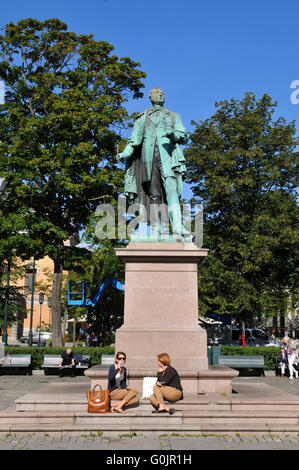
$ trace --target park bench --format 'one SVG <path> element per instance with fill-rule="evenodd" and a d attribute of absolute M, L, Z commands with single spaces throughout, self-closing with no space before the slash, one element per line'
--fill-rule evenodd
<path fill-rule="evenodd" d="M 27 375 L 32 375 L 31 359 L 31 355 L 29 354 L 11 354 L 3 357 L 1 361 L 1 366 L 0 368 L 2 373 L 5 369 L 20 369 L 24 370 L 24 368 L 27 372 Z"/>
<path fill-rule="evenodd" d="M 218 360 L 218 364 L 229 367 L 235 369 L 254 369 L 259 371 L 261 376 L 264 375 L 264 356 L 260 355 L 239 356 L 229 355 L 220 355 Z"/>
<path fill-rule="evenodd" d="M 98 367 L 104 368 L 108 368 L 113 364 L 115 363 L 114 356 L 112 355 L 102 355 L 101 358 L 101 365 Z"/>
<path fill-rule="evenodd" d="M 45 375 L 49 375 L 47 374 L 49 373 L 51 369 L 52 371 L 59 370 L 59 364 L 61 357 L 61 355 L 53 355 L 49 354 L 51 355 L 44 355 L 44 357 L 42 367 L 44 370 Z M 90 356 L 88 355 L 82 355 L 82 363 L 79 359 L 79 362 L 76 361 L 76 370 L 79 369 L 85 369 L 89 368 L 90 364 Z M 65 368 L 70 368 L 73 366 L 62 366 Z"/>

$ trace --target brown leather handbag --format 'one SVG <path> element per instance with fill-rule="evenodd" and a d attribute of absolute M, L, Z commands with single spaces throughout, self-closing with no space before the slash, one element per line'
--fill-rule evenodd
<path fill-rule="evenodd" d="M 91 413 L 105 413 L 109 412 L 110 395 L 109 390 L 102 390 L 102 387 L 98 384 L 96 384 L 93 388 L 92 390 L 86 390 L 86 392 L 88 403 L 88 412 Z M 100 387 L 100 391 L 95 391 L 96 387 Z"/>

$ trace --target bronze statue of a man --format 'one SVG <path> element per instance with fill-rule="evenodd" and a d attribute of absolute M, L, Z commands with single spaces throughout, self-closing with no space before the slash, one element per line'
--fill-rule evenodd
<path fill-rule="evenodd" d="M 185 159 L 179 144 L 186 144 L 188 140 L 187 132 L 178 113 L 172 112 L 164 108 L 165 97 L 163 91 L 159 88 L 154 88 L 149 92 L 149 97 L 152 103 L 152 107 L 137 115 L 132 133 L 123 152 L 119 153 L 119 160 L 126 163 L 125 186 L 124 194 L 136 203 L 141 204 L 145 207 L 148 215 L 152 206 L 157 207 L 162 204 L 167 206 L 173 235 L 179 237 L 183 235 L 180 204 L 179 198 L 182 190 L 182 178 L 186 170 Z M 153 225 L 157 225 L 158 221 L 155 217 L 150 219 Z"/>

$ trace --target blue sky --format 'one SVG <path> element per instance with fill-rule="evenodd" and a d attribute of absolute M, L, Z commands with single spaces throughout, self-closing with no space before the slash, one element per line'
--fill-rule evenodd
<path fill-rule="evenodd" d="M 260 97 L 267 92 L 278 102 L 276 115 L 285 117 L 289 121 L 298 120 L 299 104 L 291 103 L 291 83 L 299 78 L 299 0 L 290 0 L 283 2 L 279 0 L 215 0 L 210 2 L 199 0 L 75 0 L 53 0 L 45 2 L 38 0 L 14 0 L 1 5 L 1 25 L 24 18 L 31 17 L 41 20 L 52 17 L 57 17 L 68 24 L 69 29 L 79 34 L 92 33 L 96 40 L 106 40 L 115 47 L 115 54 L 121 57 L 128 56 L 141 64 L 141 68 L 147 75 L 143 99 L 128 102 L 128 112 L 141 111 L 150 106 L 147 94 L 152 87 L 159 86 L 165 91 L 167 108 L 179 112 L 188 131 L 192 131 L 191 120 L 196 121 L 210 117 L 215 111 L 215 101 L 232 98 L 241 99 L 248 90 Z"/>

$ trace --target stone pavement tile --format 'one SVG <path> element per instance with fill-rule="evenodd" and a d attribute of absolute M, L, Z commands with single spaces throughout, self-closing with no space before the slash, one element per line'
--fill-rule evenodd
<path fill-rule="evenodd" d="M 224 436 L 223 441 L 227 450 L 287 450 L 299 450 L 299 442 L 294 442 L 289 439 L 282 436 L 260 435 L 243 435 L 241 434 L 237 436 Z"/>
<path fill-rule="evenodd" d="M 196 437 L 170 437 L 171 450 L 224 450 L 225 448 L 222 443 L 220 439 L 216 436 L 207 437 L 203 436 Z"/>
<path fill-rule="evenodd" d="M 28 450 L 93 450 L 91 449 L 98 450 L 102 449 L 103 450 L 107 449 L 108 443 L 100 437 L 95 438 L 91 437 L 88 438 L 84 436 L 79 437 L 79 436 L 75 439 L 71 436 L 63 436 L 58 433 L 54 436 L 48 435 L 44 433 L 38 433 L 34 438 L 30 438 L 20 439 L 19 443 L 16 447 L 21 448 Z"/>
<path fill-rule="evenodd" d="M 106 450 L 107 448 L 107 444 L 100 442 L 80 442 L 76 444 L 72 443 L 58 442 L 53 441 L 55 442 L 43 443 L 42 443 L 37 446 L 28 447 L 28 449 L 35 450 L 67 450 L 71 451 L 76 450 Z"/>
<path fill-rule="evenodd" d="M 160 449 L 163 450 L 171 450 L 171 446 L 170 441 L 168 436 L 160 436 Z"/>
<path fill-rule="evenodd" d="M 8 443 L 0 442 L 0 451 L 5 450 L 12 450 L 12 446 Z"/>
<path fill-rule="evenodd" d="M 118 440 L 114 439 L 109 440 L 109 444 L 107 448 L 109 450 L 129 450 L 127 451 L 134 450 L 161 450 L 161 444 L 159 438 L 151 437 L 146 438 L 142 436 L 143 437 L 121 438 Z"/>
<path fill-rule="evenodd" d="M 298 450 L 299 446 L 292 443 L 286 442 L 280 441 L 282 442 L 261 442 L 255 443 L 243 442 L 238 444 L 234 443 L 229 446 L 229 450 L 252 450 L 256 451 L 271 450 Z"/>
<path fill-rule="evenodd" d="M 92 449 L 97 450 L 105 450 L 108 448 L 109 444 L 109 440 L 105 439 L 101 439 L 103 438 L 96 436 L 98 437 L 92 438 L 94 439 L 89 439 L 82 437 L 78 437 L 75 442 L 74 440 L 73 440 L 69 442 L 69 446 L 73 446 L 76 450 Z"/>

